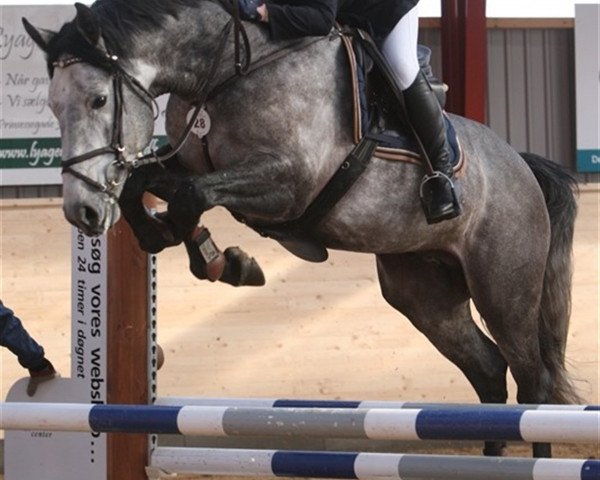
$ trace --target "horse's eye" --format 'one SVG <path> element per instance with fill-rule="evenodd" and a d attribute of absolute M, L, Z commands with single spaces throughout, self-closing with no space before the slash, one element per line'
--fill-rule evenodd
<path fill-rule="evenodd" d="M 105 96 L 98 96 L 93 100 L 92 105 L 91 105 L 93 109 L 99 109 L 103 107 L 106 103 L 107 101 L 107 97 Z"/>

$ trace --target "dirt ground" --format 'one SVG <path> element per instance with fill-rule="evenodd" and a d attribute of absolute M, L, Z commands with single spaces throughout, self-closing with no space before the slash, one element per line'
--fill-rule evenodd
<path fill-rule="evenodd" d="M 256 258 L 267 276 L 265 288 L 237 288 L 198 281 L 188 271 L 184 248 L 169 249 L 158 256 L 158 336 L 167 360 L 158 378 L 160 396 L 221 396 L 393 400 L 451 402 L 477 402 L 473 391 L 460 372 L 437 352 L 427 340 L 381 298 L 372 256 L 333 251 L 325 264 L 308 264 L 289 255 L 272 240 L 264 239 L 235 221 L 224 211 L 217 208 L 203 217 L 219 246 L 239 245 Z M 17 312 L 32 335 L 44 345 L 48 356 L 66 377 L 70 370 L 70 228 L 62 216 L 60 201 L 1 201 L 0 206 L 1 235 L 0 298 Z M 598 395 L 599 357 L 599 282 L 600 195 L 597 188 L 584 187 L 579 200 L 580 211 L 576 228 L 573 309 L 567 354 L 569 369 L 585 403 L 600 403 Z M 4 399 L 9 388 L 24 373 L 12 354 L 0 348 L 0 394 Z M 599 455 L 598 445 L 564 448 L 565 456 L 580 458 Z M 515 387 L 510 382 L 511 401 L 515 401 Z"/>

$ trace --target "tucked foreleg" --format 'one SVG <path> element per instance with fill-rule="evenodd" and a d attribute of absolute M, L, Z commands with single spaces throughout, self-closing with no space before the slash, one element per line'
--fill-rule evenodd
<path fill-rule="evenodd" d="M 232 168 L 189 179 L 182 183 L 169 203 L 168 210 L 168 221 L 177 228 L 177 235 L 180 240 L 187 239 L 192 235 L 202 213 L 216 206 L 223 206 L 243 222 L 252 225 L 260 224 L 265 225 L 281 223 L 299 217 L 310 201 L 311 191 L 305 187 L 311 183 L 309 178 L 304 178 L 303 170 L 292 162 L 267 154 L 260 154 L 251 157 Z"/>
<path fill-rule="evenodd" d="M 152 164 L 138 169 L 129 177 L 120 200 L 120 205 L 123 215 L 131 226 L 142 250 L 152 253 L 157 253 L 168 247 L 182 243 L 175 234 L 177 230 L 165 213 L 153 213 L 143 203 L 144 192 L 148 191 L 163 200 L 169 202 L 179 187 L 190 175 L 175 162 L 165 165 Z M 222 252 L 215 244 L 206 228 L 196 226 L 194 234 L 184 241 L 189 258 L 189 270 L 199 279 L 217 280 L 236 286 L 248 285 L 257 286 L 264 285 L 265 281 L 263 272 L 257 262 L 238 247 L 231 247 Z"/>
<path fill-rule="evenodd" d="M 119 200 L 119 204 L 122 214 L 131 226 L 142 249 L 150 253 L 157 253 L 168 247 L 181 243 L 176 240 L 173 227 L 160 215 L 156 215 L 145 206 L 143 199 L 145 193 L 149 192 L 161 199 L 167 201 L 171 198 L 184 177 L 176 163 L 173 159 L 164 165 L 154 164 L 148 165 L 134 170 L 127 180 Z"/>

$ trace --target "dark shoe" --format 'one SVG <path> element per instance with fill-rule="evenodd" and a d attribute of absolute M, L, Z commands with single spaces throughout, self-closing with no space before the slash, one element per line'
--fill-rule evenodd
<path fill-rule="evenodd" d="M 427 222 L 429 224 L 433 224 L 454 218 L 460 215 L 462 212 L 454 187 L 450 179 L 445 175 L 438 172 L 432 176 L 428 176 L 424 177 L 421 187 L 420 195 Z"/>
<path fill-rule="evenodd" d="M 42 383 L 50 380 L 56 377 L 57 373 L 51 362 L 44 358 L 41 364 L 37 368 L 29 369 L 30 377 L 29 382 L 26 390 L 28 395 L 31 396 L 35 395 L 38 386 Z"/>

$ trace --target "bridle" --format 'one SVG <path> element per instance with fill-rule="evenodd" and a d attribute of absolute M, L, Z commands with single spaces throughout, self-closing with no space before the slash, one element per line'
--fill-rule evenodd
<path fill-rule="evenodd" d="M 200 90 L 201 94 L 195 103 L 196 107 L 192 116 L 179 141 L 172 147 L 160 154 L 155 151 L 145 154 L 140 150 L 130 161 L 124 156 L 125 148 L 122 141 L 123 131 L 123 86 L 127 85 L 134 93 L 148 104 L 152 110 L 155 106 L 158 114 L 158 108 L 152 94 L 134 77 L 122 68 L 117 56 L 97 47 L 93 53 L 94 59 L 81 56 L 72 56 L 60 59 L 52 63 L 52 68 L 65 68 L 80 63 L 88 63 L 108 72 L 112 77 L 114 101 L 114 117 L 110 144 L 106 146 L 61 161 L 62 173 L 67 173 L 77 178 L 96 190 L 107 195 L 111 202 L 115 202 L 119 199 L 115 192 L 122 182 L 119 178 L 126 178 L 131 171 L 144 165 L 164 162 L 177 154 L 188 138 L 202 110 L 204 104 L 211 93 L 208 88 L 215 76 L 223 55 L 231 29 L 234 28 L 235 56 L 235 69 L 237 75 L 245 75 L 249 70 L 251 61 L 250 46 L 246 32 L 239 15 L 239 6 L 237 0 L 217 0 L 232 17 L 222 30 L 215 56 L 208 74 Z M 114 159 L 107 168 L 105 184 L 93 179 L 76 170 L 73 166 L 105 154 L 114 154 Z M 241 37 L 243 39 L 246 54 L 244 63 L 241 62 Z M 115 175 L 110 174 L 113 169 L 116 171 Z M 127 175 L 119 174 L 127 171 Z"/>
<path fill-rule="evenodd" d="M 123 88 L 124 82 L 141 98 L 147 102 L 152 109 L 155 103 L 154 99 L 138 80 L 123 70 L 118 63 L 118 57 L 106 54 L 106 69 L 111 73 L 114 93 L 114 118 L 110 144 L 108 145 L 62 161 L 62 173 L 68 173 L 81 180 L 95 189 L 106 194 L 110 199 L 117 201 L 114 191 L 121 183 L 117 180 L 118 174 L 113 179 L 108 173 L 114 168 L 118 171 L 125 170 L 130 171 L 133 167 L 132 162 L 127 160 L 124 155 L 125 149 L 122 142 L 123 106 Z M 87 176 L 72 168 L 73 166 L 104 154 L 114 154 L 114 159 L 107 168 L 106 183 L 101 183 Z M 69 57 L 55 62 L 51 65 L 56 68 L 66 68 L 72 65 L 86 62 L 80 57 Z"/>

